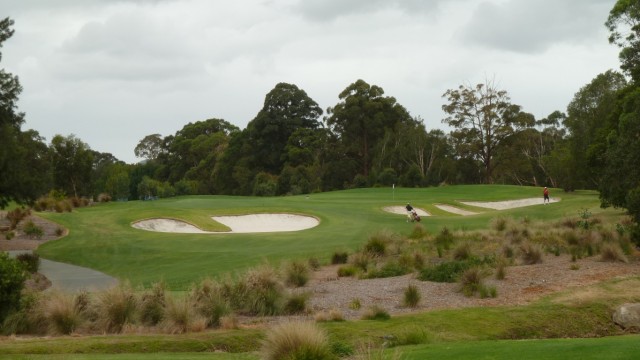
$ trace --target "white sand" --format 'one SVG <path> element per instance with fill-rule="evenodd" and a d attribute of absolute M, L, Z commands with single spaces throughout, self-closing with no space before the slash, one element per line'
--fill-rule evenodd
<path fill-rule="evenodd" d="M 452 206 L 443 204 L 434 204 L 434 206 L 435 206 L 442 210 L 452 213 L 465 216 L 475 215 L 478 213 Z"/>
<path fill-rule="evenodd" d="M 212 217 L 212 219 L 221 223 L 227 226 L 231 229 L 231 233 L 250 233 L 273 232 L 286 232 L 303 230 L 315 227 L 319 224 L 319 220 L 313 217 L 289 214 L 250 214 L 252 215 L 229 216 L 224 216 Z M 132 224 L 134 228 L 151 231 L 177 233 L 188 233 L 213 234 L 228 233 L 230 232 L 209 232 L 201 230 L 195 226 L 182 221 L 171 219 L 149 219 L 136 222 Z"/>
<path fill-rule="evenodd" d="M 498 210 L 502 210 L 522 207 L 534 205 L 543 205 L 543 198 L 528 198 L 526 199 L 513 200 L 507 201 L 485 202 L 461 202 L 461 203 L 472 206 L 487 208 Z M 560 202 L 560 199 L 556 198 L 550 198 L 550 203 Z"/>
<path fill-rule="evenodd" d="M 395 214 L 407 215 L 407 211 L 405 207 L 403 206 L 390 206 L 382 208 L 384 211 L 389 212 Z M 419 216 L 431 216 L 431 214 L 422 209 L 418 208 L 414 208 L 414 209 Z"/>

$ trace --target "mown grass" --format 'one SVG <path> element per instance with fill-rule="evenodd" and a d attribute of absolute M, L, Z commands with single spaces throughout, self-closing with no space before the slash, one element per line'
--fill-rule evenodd
<path fill-rule="evenodd" d="M 510 186 L 451 186 L 436 188 L 414 189 L 358 189 L 300 196 L 263 198 L 252 197 L 206 196 L 179 197 L 155 201 L 134 201 L 123 203 L 109 203 L 75 210 L 71 213 L 39 213 L 44 216 L 70 229 L 70 234 L 62 239 L 43 244 L 37 251 L 45 258 L 90 267 L 129 281 L 134 285 L 165 281 L 170 290 L 185 290 L 192 283 L 206 277 L 216 277 L 223 273 L 244 270 L 266 261 L 277 264 L 284 261 L 314 257 L 328 264 L 332 252 L 356 249 L 362 245 L 371 234 L 384 230 L 408 235 L 415 229 L 401 216 L 388 213 L 382 210 L 384 206 L 399 205 L 408 202 L 427 210 L 436 209 L 432 204 L 458 200 L 493 201 L 541 196 L 539 188 Z M 225 228 L 209 218 L 214 215 L 259 213 L 282 212 L 312 215 L 321 220 L 320 225 L 307 231 L 251 234 L 175 234 L 150 232 L 131 228 L 131 223 L 139 220 L 160 217 L 181 219 L 208 230 L 219 230 Z M 597 192 L 579 192 L 564 194 L 557 192 L 553 196 L 562 196 L 562 201 L 551 206 L 536 206 L 510 210 L 506 213 L 514 218 L 526 216 L 533 220 L 553 220 L 568 216 L 576 216 L 579 209 L 588 208 L 606 218 L 621 215 L 619 211 L 600 209 Z M 444 226 L 454 231 L 486 228 L 490 219 L 503 212 L 485 209 L 482 214 L 464 217 L 447 213 L 425 218 L 422 224 L 427 232 L 436 233 Z"/>

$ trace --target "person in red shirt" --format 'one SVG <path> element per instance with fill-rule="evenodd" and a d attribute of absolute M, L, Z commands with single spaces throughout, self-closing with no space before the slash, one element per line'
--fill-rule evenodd
<path fill-rule="evenodd" d="M 549 191 L 547 187 L 544 187 L 543 194 L 544 198 L 543 199 L 543 204 L 549 203 L 550 202 L 549 195 Z"/>

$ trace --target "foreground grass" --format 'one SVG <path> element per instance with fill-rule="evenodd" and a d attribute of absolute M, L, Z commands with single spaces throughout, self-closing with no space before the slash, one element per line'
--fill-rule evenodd
<path fill-rule="evenodd" d="M 294 259 L 302 259 L 313 256 L 326 262 L 333 251 L 356 249 L 364 243 L 369 235 L 383 229 L 406 235 L 414 228 L 400 215 L 390 214 L 382 210 L 385 206 L 411 204 L 434 214 L 422 222 L 428 232 L 437 233 L 444 225 L 451 229 L 469 230 L 486 228 L 493 217 L 499 216 L 526 217 L 532 220 L 554 220 L 569 216 L 577 216 L 580 209 L 588 208 L 595 215 L 606 217 L 621 216 L 619 211 L 600 209 L 597 192 L 578 192 L 567 194 L 556 192 L 551 195 L 562 197 L 562 201 L 551 206 L 535 206 L 505 211 L 472 208 L 478 215 L 464 217 L 440 211 L 434 204 L 445 203 L 467 208 L 456 201 L 498 201 L 541 196 L 540 188 L 511 186 L 486 186 L 455 186 L 419 189 L 359 189 L 299 196 L 265 198 L 251 197 L 207 196 L 181 197 L 149 202 L 138 201 L 104 204 L 76 210 L 72 213 L 41 213 L 46 217 L 70 229 L 70 234 L 65 238 L 43 244 L 37 251 L 45 258 L 93 268 L 125 280 L 130 280 L 133 285 L 147 285 L 163 279 L 171 290 L 185 290 L 190 284 L 208 276 L 215 277 L 228 272 L 238 272 L 254 266 L 266 260 L 273 263 Z M 322 222 L 315 228 L 298 232 L 247 234 L 179 234 L 157 233 L 133 229 L 131 223 L 143 219 L 160 217 L 181 219 L 208 230 L 225 230 L 224 226 L 213 221 L 210 217 L 216 215 L 260 213 L 281 212 L 305 214 L 317 217 Z"/>
<path fill-rule="evenodd" d="M 410 346 L 386 350 L 387 358 L 392 358 L 394 353 L 400 354 L 402 360 L 441 359 L 476 360 L 490 359 L 495 360 L 509 360 L 513 359 L 528 360 L 546 359 L 551 360 L 579 359 L 584 360 L 594 360 L 607 359 L 612 360 L 633 359 L 640 350 L 640 335 L 628 335 L 624 336 L 587 339 L 560 339 L 516 341 L 475 341 L 457 342 Z M 259 359 L 258 355 L 251 353 L 238 354 L 220 353 L 165 353 L 137 354 L 76 354 L 54 355 L 0 355 L 0 359 L 14 359 L 18 360 L 37 359 L 60 359 L 79 360 L 83 359 L 100 360 L 108 360 L 115 359 L 119 360 L 150 359 L 157 360 L 172 359 L 181 360 L 202 359 L 255 360 Z"/>

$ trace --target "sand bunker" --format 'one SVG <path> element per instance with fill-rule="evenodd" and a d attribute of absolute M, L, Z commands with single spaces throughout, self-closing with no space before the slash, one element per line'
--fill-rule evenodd
<path fill-rule="evenodd" d="M 465 216 L 476 215 L 477 213 L 452 206 L 443 204 L 434 204 L 434 206 L 435 206 L 442 210 L 452 213 Z"/>
<path fill-rule="evenodd" d="M 319 224 L 319 220 L 313 217 L 289 214 L 250 214 L 252 215 L 229 216 L 218 216 L 211 218 L 227 226 L 231 229 L 231 233 L 250 233 L 299 231 L 315 227 Z M 202 230 L 195 226 L 185 222 L 173 219 L 149 219 L 136 222 L 131 225 L 135 228 L 149 231 L 179 233 L 188 233 L 211 234 L 229 233 L 230 232 L 209 232 Z"/>
<path fill-rule="evenodd" d="M 391 206 L 387 207 L 384 207 L 383 210 L 387 212 L 389 212 L 395 214 L 407 215 L 407 211 L 405 207 L 403 206 Z M 414 208 L 414 209 L 419 216 L 430 216 L 430 214 L 424 210 L 419 208 Z"/>
<path fill-rule="evenodd" d="M 543 198 L 528 198 L 526 199 L 513 200 L 507 201 L 485 202 L 461 202 L 461 203 L 472 206 L 487 208 L 498 210 L 502 210 L 522 207 L 534 205 L 543 205 Z M 561 201 L 557 198 L 551 198 L 549 203 L 553 203 Z"/>

